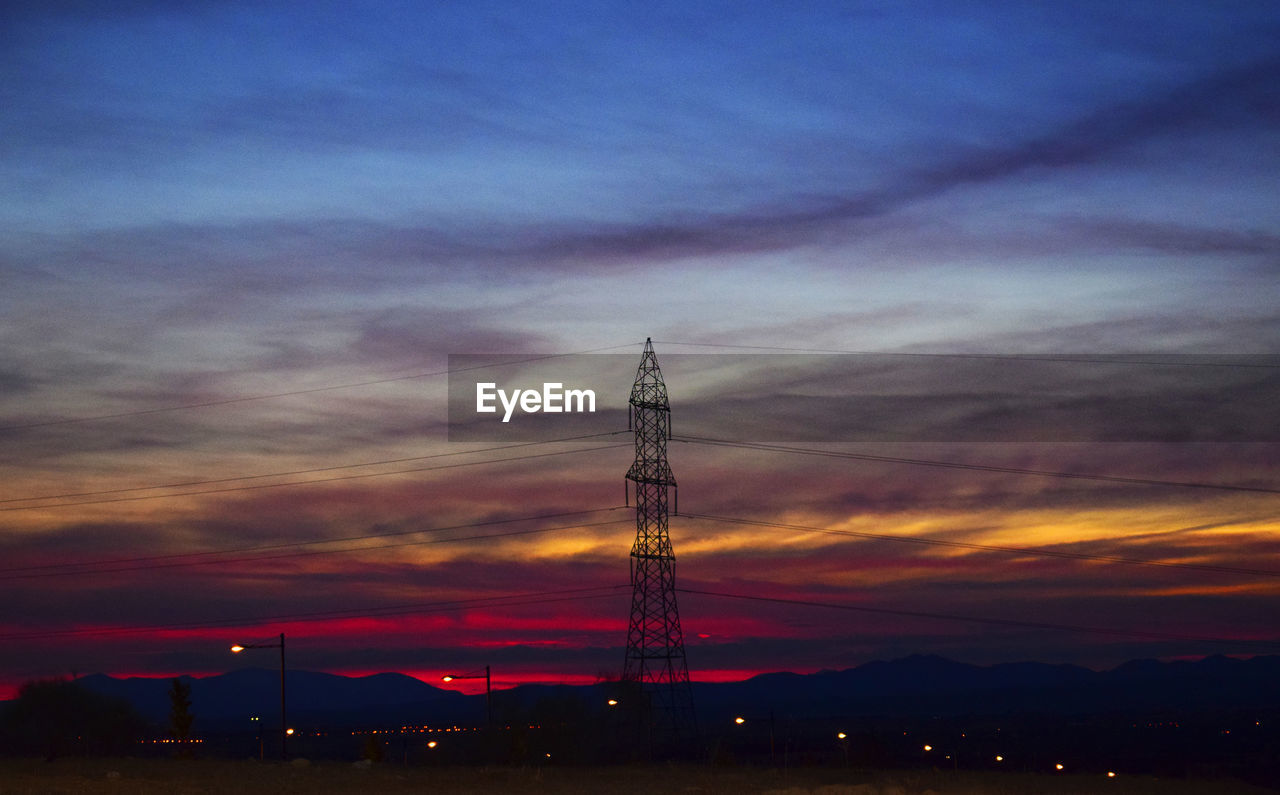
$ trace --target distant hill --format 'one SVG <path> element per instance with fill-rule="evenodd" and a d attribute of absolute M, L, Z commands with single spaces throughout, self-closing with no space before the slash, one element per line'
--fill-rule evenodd
<path fill-rule="evenodd" d="M 374 723 L 411 717 L 446 714 L 451 718 L 468 710 L 468 698 L 455 692 L 434 687 L 412 677 L 396 673 L 384 673 L 361 677 L 350 677 L 326 673 L 290 670 L 286 674 L 286 708 L 292 718 L 346 723 L 358 719 Z M 205 728 L 214 724 L 240 725 L 254 715 L 269 723 L 279 720 L 280 677 L 279 670 L 243 669 L 220 675 L 198 678 L 185 676 L 180 678 L 191 686 L 192 710 Z M 144 717 L 157 723 L 167 723 L 170 706 L 169 697 L 171 678 L 114 678 L 100 673 L 79 679 L 88 689 L 126 699 L 134 705 Z"/>
<path fill-rule="evenodd" d="M 765 674 L 742 682 L 698 685 L 696 693 L 700 713 L 722 715 L 747 705 L 761 705 L 797 717 L 845 715 L 988 715 L 1039 713 L 1057 715 L 1080 715 L 1112 712 L 1191 711 L 1280 708 L 1280 656 L 1262 656 L 1244 660 L 1217 656 L 1193 662 L 1133 661 L 1101 673 L 1077 666 L 1029 662 L 978 667 L 935 656 L 917 655 L 889 662 L 876 661 L 851 669 L 810 674 Z"/>
<path fill-rule="evenodd" d="M 969 665 L 934 656 L 916 655 L 897 660 L 872 662 L 850 669 L 809 674 L 769 673 L 736 683 L 694 683 L 694 695 L 699 717 L 715 722 L 741 712 L 775 711 L 779 717 L 1004 715 L 1011 714 L 1079 715 L 1125 712 L 1193 712 L 1280 708 L 1280 655 L 1238 659 L 1218 656 L 1192 662 L 1133 661 L 1102 673 L 1076 666 L 1029 662 L 988 666 Z M 287 672 L 288 711 L 294 719 L 337 725 L 386 725 L 406 723 L 482 722 L 484 713 L 483 696 L 464 696 L 394 672 L 356 678 L 306 671 Z M 271 722 L 279 719 L 279 671 L 246 669 L 204 678 L 182 677 L 191 685 L 193 706 L 202 727 L 239 726 L 252 715 Z M 167 722 L 169 679 L 117 678 L 97 674 L 80 679 L 89 689 L 130 700 L 146 718 L 160 724 Z M 576 699 L 588 705 L 604 700 L 600 686 L 528 686 L 502 692 L 502 704 L 527 708 L 545 698 Z"/>

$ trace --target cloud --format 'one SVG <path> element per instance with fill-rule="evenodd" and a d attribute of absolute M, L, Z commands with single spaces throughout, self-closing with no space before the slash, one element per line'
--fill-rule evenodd
<path fill-rule="evenodd" d="M 927 165 L 903 167 L 843 193 L 791 193 L 775 185 L 770 199 L 757 195 L 751 204 L 726 213 L 685 208 L 678 214 L 613 222 L 542 218 L 533 223 L 500 221 L 485 213 L 482 227 L 471 228 L 457 218 L 438 217 L 432 221 L 358 220 L 348 217 L 241 222 L 216 225 L 171 224 L 81 235 L 62 244 L 67 259 L 91 253 L 100 261 L 128 263 L 135 271 L 190 282 L 182 269 L 194 262 L 209 262 L 216 271 L 236 273 L 246 294 L 328 282 L 334 289 L 401 281 L 413 270 L 429 273 L 466 264 L 483 272 L 576 272 L 635 263 L 766 252 L 860 240 L 892 233 L 895 237 L 936 234 L 936 218 L 902 219 L 903 211 L 955 191 L 1050 172 L 1068 171 L 1141 149 L 1153 140 L 1218 131 L 1264 129 L 1276 119 L 1267 88 L 1280 79 L 1280 60 L 1271 58 L 1206 74 L 1152 96 L 1140 96 L 1089 111 L 1046 132 L 983 144 L 932 143 L 927 151 L 901 158 Z M 1213 228 L 1189 229 L 1163 223 L 1106 218 L 1064 221 L 1069 232 L 1093 231 L 1121 246 L 1141 245 L 1176 253 L 1275 254 L 1276 240 L 1266 233 Z M 373 269 L 340 267 L 354 256 L 360 262 L 377 264 Z"/>
<path fill-rule="evenodd" d="M 1070 236 L 1095 241 L 1100 248 L 1111 250 L 1118 248 L 1134 248 L 1172 254 L 1195 255 L 1260 255 L 1273 267 L 1280 263 L 1280 235 L 1259 230 L 1241 230 L 1195 226 L 1171 222 L 1142 220 L 1119 217 L 1065 217 L 1057 221 Z"/>
<path fill-rule="evenodd" d="M 1274 350 L 1276 317 L 1264 308 L 1280 240 L 1246 216 L 1124 205 L 1113 179 L 1155 203 L 1168 180 L 1198 188 L 1222 163 L 1183 157 L 1186 148 L 1209 147 L 1234 163 L 1274 128 L 1280 59 L 1247 59 L 1217 33 L 1188 50 L 1162 32 L 1201 27 L 1189 18 L 1138 30 L 1117 24 L 1119 44 L 1081 68 L 1079 42 L 1109 37 L 1092 18 L 1067 32 L 1044 59 L 1014 63 L 1015 37 L 956 69 L 994 29 L 977 19 L 971 41 L 929 28 L 919 50 L 867 54 L 836 34 L 820 62 L 782 59 L 790 46 L 722 55 L 759 37 L 749 16 L 686 26 L 678 54 L 624 37 L 553 49 L 570 28 L 511 25 L 500 37 L 470 13 L 452 60 L 386 45 L 375 62 L 361 56 L 382 28 L 314 23 L 342 41 L 321 59 L 268 35 L 280 17 L 251 15 L 254 28 L 158 18 L 150 4 L 128 4 L 130 37 L 67 36 L 61 51 L 36 38 L 0 57 L 30 81 L 13 87 L 8 143 L 18 194 L 3 247 L 8 353 L 0 364 L 6 423 L 154 408 L 319 387 L 437 369 L 447 352 L 572 350 L 630 323 L 682 328 L 681 340 L 743 341 L 943 340 L 947 350 L 1130 351 L 1135 339 L 1172 351 Z M 1223 396 L 1267 398 L 1274 378 L 1172 383 L 1138 374 L 1094 392 L 1066 389 L 1099 376 L 999 372 L 993 361 L 966 370 L 762 368 L 734 382 L 696 366 L 684 374 L 663 356 L 678 400 L 677 433 L 693 434 L 701 417 L 731 435 L 756 427 L 837 438 L 870 430 L 947 444 L 859 445 L 856 451 L 987 465 L 1269 485 L 1276 452 L 1265 445 L 958 444 L 958 438 L 1057 439 L 1070 412 L 1090 439 L 1198 427 Z M 671 453 L 685 510 L 882 533 L 1233 565 L 1269 553 L 1266 500 L 1236 495 L 675 444 Z M 10 566 L 388 533 L 619 502 L 627 450 L 321 484 L 5 515 Z M 142 571 L 6 591 L 7 600 L 50 626 L 255 617 L 625 580 L 632 525 L 190 569 Z M 6 434 L 7 496 L 229 477 L 456 451 L 444 442 L 440 382 L 414 381 Z M 1188 589 L 1167 603 L 1208 628 L 1216 615 L 1265 615 L 1254 592 L 1224 593 L 1193 607 L 1219 580 L 1013 556 L 672 519 L 682 580 L 888 606 L 941 604 L 1075 620 L 1140 595 L 1121 617 L 1140 627 L 1158 588 Z M 347 631 L 313 657 L 329 665 L 395 666 L 500 653 L 505 665 L 565 665 L 549 648 L 560 642 L 577 666 L 621 657 L 603 625 L 626 622 L 626 594 L 610 602 L 527 608 L 388 622 L 297 625 L 297 632 Z M 1028 648 L 1073 658 L 1120 649 L 1049 637 L 729 604 L 687 598 L 685 620 L 739 633 L 704 652 L 724 665 L 815 666 L 898 650 L 1025 656 Z M 127 641 L 42 645 L 47 660 L 72 646 L 112 667 L 128 668 Z M 694 76 L 668 87 L 620 76 L 613 47 L 632 64 Z M 197 665 L 216 631 L 194 633 L 175 657 L 155 645 L 155 660 Z M 95 24 L 118 12 L 64 4 L 54 25 Z M 1047 414 L 1015 413 L 1035 385 L 1054 388 Z M 1162 412 L 1142 412 L 1121 398 L 1162 395 Z M 1008 93 L 1048 75 L 1044 95 Z M 418 654 L 424 628 L 451 631 Z M 1125 644 L 1125 650 L 1175 651 L 1175 644 Z M 372 627 L 395 649 L 369 649 Z M 656 23 L 646 11 L 620 26 Z M 1237 414 L 1234 430 L 1263 427 Z"/>
<path fill-rule="evenodd" d="M 645 259 L 665 260 L 714 254 L 774 250 L 853 236 L 876 220 L 958 189 L 1001 181 L 1040 171 L 1061 171 L 1096 163 L 1163 137 L 1227 129 L 1266 129 L 1278 116 L 1270 98 L 1270 86 L 1280 80 L 1280 59 L 1271 58 L 1209 74 L 1154 96 L 1134 99 L 1092 111 L 1045 134 L 985 147 L 943 147 L 931 166 L 904 170 L 887 178 L 882 186 L 839 196 L 768 205 L 736 214 L 695 216 L 692 220 L 653 223 L 556 236 L 535 244 L 529 255 L 538 260 L 573 262 Z M 1273 235 L 1198 230 L 1199 250 L 1235 250 L 1275 252 Z M 1188 229 L 1170 240 L 1171 244 L 1189 242 Z M 1111 231 L 1120 232 L 1126 224 L 1118 221 Z"/>

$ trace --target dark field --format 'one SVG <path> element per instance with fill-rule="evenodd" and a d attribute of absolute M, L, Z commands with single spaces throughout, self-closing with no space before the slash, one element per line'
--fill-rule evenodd
<path fill-rule="evenodd" d="M 1139 777 L 1107 779 L 1100 777 L 922 771 L 882 773 L 825 769 L 788 770 L 682 765 L 625 766 L 588 768 L 410 767 L 381 764 L 365 768 L 340 763 L 290 764 L 204 760 L 70 759 L 50 763 L 34 760 L 7 760 L 0 762 L 0 793 L 365 793 L 690 793 L 713 793 L 795 795 L 1013 795 L 1091 793 L 1170 795 L 1223 795 L 1272 791 L 1232 781 L 1198 781 Z"/>

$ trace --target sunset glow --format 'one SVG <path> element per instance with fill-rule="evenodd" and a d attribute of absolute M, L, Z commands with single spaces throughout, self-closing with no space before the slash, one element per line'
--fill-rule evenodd
<path fill-rule="evenodd" d="M 650 335 L 670 393 L 679 512 L 670 521 L 688 663 L 694 681 L 727 681 L 772 671 L 816 672 L 923 652 L 983 664 L 1033 659 L 1106 668 L 1130 659 L 1274 653 L 1280 589 L 1279 437 L 1238 406 L 1276 391 L 1280 364 L 1228 358 L 1280 351 L 1274 86 L 1280 83 L 1273 4 L 1143 6 L 1026 4 L 999 10 L 942 4 L 751 9 L 717 5 L 432 4 L 402 8 L 229 4 L 186 6 L 30 4 L 4 13 L 5 104 L 0 209 L 0 603 L 0 699 L 29 679 L 96 672 L 138 676 L 204 675 L 259 662 L 226 649 L 287 633 L 291 668 L 343 673 L 404 672 L 436 685 L 443 672 L 493 668 L 494 688 L 534 682 L 587 684 L 622 672 L 636 513 L 623 479 L 634 452 L 624 413 L 603 436 L 547 443 L 449 441 L 450 354 L 580 355 L 566 374 L 550 359 L 514 373 L 549 373 L 571 387 L 591 373 L 589 356 L 634 358 Z M 1080 423 L 1017 420 L 1033 387 L 1046 384 Z M 849 357 L 889 352 L 842 381 L 799 356 Z M 698 436 L 690 419 L 777 431 L 733 440 Z M 1184 356 L 1139 379 L 1105 357 Z M 626 402 L 630 373 L 599 387 L 600 415 Z M 960 366 L 995 395 L 970 406 Z M 1118 390 L 1111 403 L 1068 393 L 1067 386 Z M 1217 413 L 1233 436 L 1198 436 Z M 1072 368 L 1026 374 L 1069 353 Z M 975 437 L 988 422 L 1013 436 Z"/>

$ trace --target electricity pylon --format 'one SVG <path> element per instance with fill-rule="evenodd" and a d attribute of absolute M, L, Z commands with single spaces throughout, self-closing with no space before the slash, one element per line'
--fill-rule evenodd
<path fill-rule="evenodd" d="M 643 355 L 630 397 L 630 420 L 635 430 L 635 459 L 625 477 L 635 484 L 637 536 L 631 552 L 632 605 L 622 681 L 635 683 L 648 701 L 652 742 L 673 748 L 696 737 L 696 723 L 675 589 L 675 558 L 668 531 L 668 489 L 677 487 L 665 451 L 671 434 L 670 408 L 666 388 L 650 340 L 646 340 Z"/>

